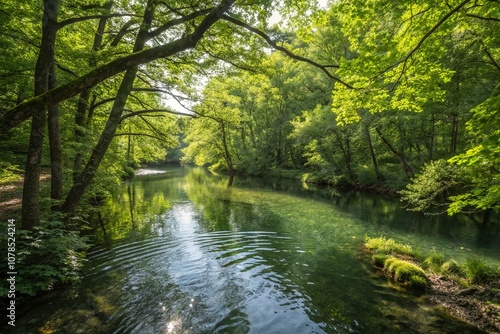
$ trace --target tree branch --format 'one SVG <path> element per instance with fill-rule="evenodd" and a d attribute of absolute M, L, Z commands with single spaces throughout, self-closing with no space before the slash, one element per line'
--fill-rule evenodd
<path fill-rule="evenodd" d="M 138 133 L 128 132 L 126 133 L 115 133 L 114 136 L 143 136 L 152 138 L 162 142 L 166 141 L 165 140 L 165 138 L 158 137 L 150 134 L 144 133 Z"/>
<path fill-rule="evenodd" d="M 339 78 L 330 73 L 327 68 L 338 68 L 341 66 L 335 65 L 322 65 L 310 59 L 297 55 L 285 48 L 279 45 L 270 38 L 267 34 L 256 28 L 251 26 L 246 23 L 234 18 L 227 15 L 223 15 L 222 19 L 244 28 L 258 35 L 262 38 L 271 46 L 275 49 L 280 51 L 284 53 L 291 58 L 300 61 L 308 63 L 322 70 L 329 78 L 334 80 L 340 83 L 349 88 L 353 88 L 353 87 Z"/>
<path fill-rule="evenodd" d="M 147 63 L 162 58 L 168 57 L 194 47 L 212 25 L 220 19 L 224 12 L 231 7 L 235 0 L 222 0 L 219 5 L 207 15 L 196 29 L 190 34 L 168 43 L 131 54 L 115 60 L 94 69 L 85 75 L 68 83 L 51 90 L 44 94 L 32 98 L 3 113 L 0 118 L 0 133 L 4 133 L 31 117 L 36 113 L 51 105 L 53 105 L 77 95 L 82 91 L 90 88 L 109 78 L 134 66 Z"/>
<path fill-rule="evenodd" d="M 500 20 L 499 18 L 487 17 L 483 17 L 478 15 L 472 14 L 465 14 L 466 16 L 483 20 L 489 21 L 493 21 L 500 22 Z"/>
<path fill-rule="evenodd" d="M 489 51 L 484 45 L 483 43 L 484 50 L 488 57 L 491 61 L 494 66 L 500 71 L 500 66 L 493 57 Z"/>
<path fill-rule="evenodd" d="M 401 73 L 395 83 L 394 86 L 400 81 L 403 75 L 407 68 L 407 64 L 408 60 L 412 57 L 414 53 L 416 53 L 427 39 L 445 22 L 454 14 L 457 12 L 471 0 L 464 0 L 464 1 L 451 10 L 438 21 L 419 41 L 415 47 L 409 51 L 405 57 L 399 61 L 391 65 L 385 69 L 379 74 L 384 73 L 397 66 L 403 63 L 403 67 Z"/>
<path fill-rule="evenodd" d="M 86 20 L 99 19 L 117 17 L 140 17 L 140 16 L 132 14 L 109 14 L 107 15 L 92 15 L 80 17 L 71 18 L 57 23 L 57 30 L 59 30 L 63 28 L 68 25 Z"/>
<path fill-rule="evenodd" d="M 168 109 L 151 109 L 147 110 L 143 110 L 139 111 L 131 112 L 122 116 L 119 121 L 120 123 L 124 121 L 126 119 L 132 117 L 141 115 L 145 115 L 159 113 L 165 113 L 177 115 L 182 116 L 186 116 L 194 118 L 195 118 L 199 117 L 194 114 L 189 114 L 178 112 Z"/>
<path fill-rule="evenodd" d="M 250 68 L 237 64 L 236 63 L 224 58 L 214 54 L 209 51 L 203 46 L 202 45 L 203 50 L 211 57 L 215 59 L 220 60 L 229 64 L 237 68 L 242 70 L 247 71 L 254 73 L 257 73 L 257 71 L 251 68 Z"/>
<path fill-rule="evenodd" d="M 175 26 L 183 23 L 208 13 L 213 10 L 213 8 L 209 8 L 207 9 L 206 9 L 194 12 L 188 15 L 183 16 L 180 18 L 174 19 L 170 21 L 167 22 L 161 26 L 154 30 L 148 33 L 148 39 L 154 38 L 155 37 L 167 30 Z"/>

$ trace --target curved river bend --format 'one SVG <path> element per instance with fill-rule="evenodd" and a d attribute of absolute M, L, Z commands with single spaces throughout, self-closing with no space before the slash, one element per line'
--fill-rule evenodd
<path fill-rule="evenodd" d="M 366 262 L 360 250 L 365 235 L 393 237 L 425 252 L 434 250 L 459 260 L 478 254 L 492 264 L 500 265 L 499 228 L 494 224 L 487 228 L 481 228 L 471 222 L 457 218 L 427 218 L 401 210 L 399 202 L 379 196 L 369 196 L 356 193 L 342 193 L 329 189 L 311 189 L 299 182 L 245 178 L 228 179 L 224 177 L 212 175 L 203 169 L 173 167 L 160 173 L 138 176 L 122 188 L 100 213 L 102 223 L 98 225 L 97 241 L 101 244 L 91 251 L 82 284 L 72 290 L 52 297 L 51 302 L 31 308 L 29 313 L 19 316 L 19 333 L 28 333 L 42 327 L 47 333 L 317 333 L 481 333 L 428 303 L 425 298 L 400 292 Z"/>

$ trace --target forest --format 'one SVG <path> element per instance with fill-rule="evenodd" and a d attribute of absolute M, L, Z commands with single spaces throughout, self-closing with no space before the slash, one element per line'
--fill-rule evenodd
<path fill-rule="evenodd" d="M 267 0 L 175 1 L 75 0 L 3 1 L 0 7 L 0 109 L 1 183 L 22 182 L 22 208 L 13 214 L 19 229 L 30 233 L 44 229 L 50 237 L 61 239 L 55 254 L 70 249 L 76 259 L 85 245 L 78 232 L 86 227 L 92 211 L 116 185 L 133 176 L 136 168 L 145 164 L 172 161 L 203 166 L 230 174 L 291 177 L 308 182 L 399 195 L 409 210 L 448 215 L 460 213 L 487 215 L 499 213 L 500 201 L 500 2 L 495 0 L 402 0 L 336 1 L 324 2 L 296 0 L 271 1 Z M 59 257 L 44 277 L 49 281 L 71 281 L 79 265 L 67 269 L 67 258 Z M 38 286 L 27 286 L 27 295 L 46 288 L 41 281 Z M 21 260 L 36 263 L 36 258 L 26 257 Z M 46 173 L 50 181 L 41 181 Z"/>

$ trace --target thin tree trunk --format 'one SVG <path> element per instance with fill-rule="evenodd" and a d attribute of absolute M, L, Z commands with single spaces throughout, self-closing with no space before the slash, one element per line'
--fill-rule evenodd
<path fill-rule="evenodd" d="M 91 93 L 91 89 L 87 89 L 81 93 L 78 102 L 75 118 L 75 131 L 74 133 L 76 142 L 83 142 L 85 138 L 85 132 L 83 129 L 88 127 L 89 122 L 85 121 Z M 92 50 L 96 52 L 99 50 L 102 44 L 102 38 L 104 34 L 107 21 L 107 18 L 100 18 L 97 30 L 95 34 Z M 82 150 L 78 150 L 75 156 L 73 166 L 73 180 L 75 180 L 83 164 Z M 89 62 L 89 67 L 96 67 L 96 62 L 93 56 Z M 113 3 L 109 3 L 106 9 L 109 11 Z"/>
<path fill-rule="evenodd" d="M 345 140 L 342 140 L 341 136 L 339 134 L 336 130 L 333 130 L 340 148 L 342 152 L 346 166 L 349 178 L 350 179 L 352 183 L 356 185 L 358 182 L 357 176 L 352 167 L 352 158 L 349 138 L 346 136 Z"/>
<path fill-rule="evenodd" d="M 458 129 L 459 125 L 458 118 L 458 114 L 453 114 L 451 117 L 451 127 L 450 146 L 450 154 L 453 155 L 456 153 L 458 137 Z"/>
<path fill-rule="evenodd" d="M 62 200 L 63 192 L 63 178 L 62 155 L 62 148 L 60 132 L 59 113 L 59 108 L 58 104 L 48 107 L 48 127 L 49 141 L 51 165 L 51 198 L 54 202 L 52 205 L 52 210 L 58 210 L 60 203 L 57 203 Z M 49 89 L 56 88 L 57 84 L 55 69 L 54 64 L 52 64 L 49 79 Z"/>
<path fill-rule="evenodd" d="M 377 182 L 383 182 L 386 180 L 385 179 L 384 175 L 380 172 L 377 159 L 374 150 L 371 138 L 369 126 L 365 125 L 365 132 L 369 148 L 370 154 L 374 168 L 376 176 Z"/>
<path fill-rule="evenodd" d="M 32 120 L 30 138 L 24 178 L 22 210 L 22 228 L 29 230 L 40 224 L 39 184 L 43 145 L 45 132 L 47 108 L 43 107 L 39 112 L 34 114 Z M 35 81 L 34 92 L 35 96 L 43 94 L 48 91 L 50 69 L 53 63 L 55 41 L 57 30 L 58 0 L 44 0 L 44 12 L 42 26 L 42 38 L 38 57 L 35 69 Z"/>
<path fill-rule="evenodd" d="M 408 179 L 410 179 L 413 175 L 413 171 L 412 167 L 408 164 L 405 157 L 403 153 L 396 150 L 392 145 L 385 137 L 378 126 L 377 125 L 376 130 L 379 136 L 382 140 L 395 156 L 397 156 L 401 163 L 404 171 Z"/>

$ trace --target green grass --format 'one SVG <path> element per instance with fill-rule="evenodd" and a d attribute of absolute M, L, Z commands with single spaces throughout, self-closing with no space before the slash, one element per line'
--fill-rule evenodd
<path fill-rule="evenodd" d="M 462 275 L 463 273 L 463 269 L 458 263 L 458 262 L 453 259 L 450 259 L 442 264 L 441 269 L 441 273 L 456 275 Z"/>
<path fill-rule="evenodd" d="M 396 254 L 413 256 L 417 255 L 410 245 L 398 243 L 392 239 L 388 239 L 384 237 L 375 238 L 365 237 L 365 247 L 374 253 L 379 253 L 388 255 L 391 254 Z"/>
<path fill-rule="evenodd" d="M 444 254 L 439 254 L 434 251 L 433 253 L 432 253 L 422 261 L 422 267 L 427 270 L 437 273 L 441 272 L 443 264 L 445 263 L 445 259 Z"/>
<path fill-rule="evenodd" d="M 493 269 L 489 267 L 483 259 L 476 257 L 471 258 L 467 258 L 464 267 L 464 271 L 467 278 L 471 284 L 483 283 L 489 280 L 494 274 Z"/>
<path fill-rule="evenodd" d="M 434 250 L 431 254 L 424 258 L 414 251 L 410 245 L 398 243 L 392 239 L 388 239 L 384 237 L 375 238 L 365 237 L 365 248 L 372 253 L 372 261 L 374 265 L 385 270 L 387 274 L 402 285 L 412 287 L 424 287 L 428 282 L 427 273 L 443 275 L 462 286 L 466 287 L 475 284 L 485 283 L 491 279 L 497 274 L 500 275 L 500 267 L 496 270 L 488 266 L 483 259 L 476 257 L 468 258 L 465 264 L 461 265 L 452 259 L 446 261 L 444 254 L 438 253 Z M 420 263 L 417 259 L 421 259 Z"/>
<path fill-rule="evenodd" d="M 386 259 L 387 259 L 388 255 L 380 253 L 374 253 L 372 257 L 372 262 L 378 267 L 383 267 Z"/>

